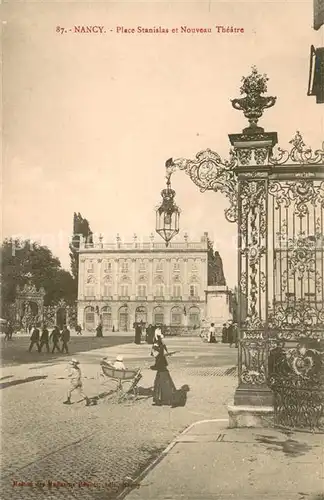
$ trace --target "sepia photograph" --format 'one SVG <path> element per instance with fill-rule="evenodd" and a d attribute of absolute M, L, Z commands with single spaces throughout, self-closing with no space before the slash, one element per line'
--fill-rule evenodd
<path fill-rule="evenodd" d="M 5 0 L 1 7 L 1 125 L 2 167 L 1 171 L 0 340 L 1 500 L 324 500 L 324 0 L 125 1 L 55 0 Z"/>

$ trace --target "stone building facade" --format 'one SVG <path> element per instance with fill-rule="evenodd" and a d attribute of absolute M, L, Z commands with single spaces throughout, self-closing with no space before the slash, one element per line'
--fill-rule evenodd
<path fill-rule="evenodd" d="M 78 314 L 78 323 L 86 330 L 94 330 L 100 321 L 105 330 L 126 331 L 133 328 L 133 323 L 142 321 L 147 324 L 159 323 L 174 327 L 199 327 L 206 314 L 206 293 L 208 285 L 208 236 L 205 232 L 200 241 L 191 243 L 186 236 L 182 241 L 171 243 L 167 248 L 163 242 L 154 242 L 153 238 L 148 242 L 139 242 L 135 236 L 132 243 L 122 243 L 118 237 L 116 243 L 106 243 L 100 242 L 88 244 L 82 241 L 79 251 Z"/>

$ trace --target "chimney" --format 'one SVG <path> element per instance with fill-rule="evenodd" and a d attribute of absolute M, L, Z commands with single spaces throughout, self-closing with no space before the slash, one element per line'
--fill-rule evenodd
<path fill-rule="evenodd" d="M 203 236 L 201 238 L 201 242 L 206 242 L 208 239 L 208 232 L 204 232 Z"/>

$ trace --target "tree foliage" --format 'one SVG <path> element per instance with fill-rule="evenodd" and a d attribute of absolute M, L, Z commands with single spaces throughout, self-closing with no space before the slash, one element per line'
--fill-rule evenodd
<path fill-rule="evenodd" d="M 93 243 L 93 234 L 90 228 L 88 220 L 82 217 L 81 213 L 74 213 L 73 222 L 73 234 L 72 241 L 70 245 L 70 252 L 71 270 L 75 283 L 76 290 L 77 290 L 78 278 L 78 270 L 79 266 L 78 259 L 78 251 L 80 247 L 81 238 L 85 238 L 88 243 Z"/>
<path fill-rule="evenodd" d="M 36 286 L 37 289 L 43 287 L 46 293 L 44 300 L 45 305 L 53 304 L 63 299 L 68 303 L 72 303 L 76 298 L 75 289 L 72 275 L 67 271 L 61 268 L 61 264 L 58 258 L 54 257 L 49 248 L 27 240 L 14 240 L 10 238 L 3 241 L 1 248 L 2 271 L 1 275 L 2 287 L 2 306 L 4 308 L 15 301 L 17 286 L 23 287 L 28 282 Z"/>

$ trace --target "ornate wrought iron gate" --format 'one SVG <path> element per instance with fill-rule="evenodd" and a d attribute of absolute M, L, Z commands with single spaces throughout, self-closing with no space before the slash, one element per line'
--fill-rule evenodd
<path fill-rule="evenodd" d="M 222 161 L 218 154 L 210 150 L 198 153 L 195 160 L 177 159 L 166 163 L 168 180 L 176 168 L 184 170 L 201 190 L 220 191 L 228 197 L 231 205 L 224 215 L 231 222 L 237 222 L 238 230 L 239 345 L 239 384 L 234 397 L 234 405 L 274 406 L 274 420 L 276 425 L 297 429 L 324 430 L 324 308 L 323 214 L 324 204 L 324 149 L 313 151 L 306 147 L 299 132 L 292 138 L 290 151 L 274 150 L 278 134 L 266 132 L 256 124 L 264 109 L 275 104 L 276 98 L 261 96 L 267 90 L 266 75 L 260 76 L 254 67 L 251 75 L 243 79 L 241 90 L 247 97 L 232 100 L 233 107 L 243 111 L 251 124 L 242 133 L 229 135 L 232 146 L 230 161 Z"/>
<path fill-rule="evenodd" d="M 271 282 L 271 304 L 269 314 L 269 386 L 274 390 L 275 424 L 291 428 L 300 429 L 324 430 L 324 351 L 323 347 L 324 333 L 324 311 L 323 307 L 324 289 L 323 231 L 324 227 L 323 211 L 324 207 L 324 156 L 323 151 L 312 152 L 305 147 L 301 136 L 298 132 L 292 142 L 293 147 L 290 153 L 281 153 L 280 157 L 270 159 L 274 165 L 273 174 L 269 176 L 268 198 L 268 221 L 271 232 L 269 239 L 269 278 Z"/>

